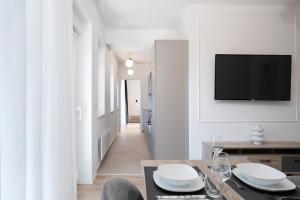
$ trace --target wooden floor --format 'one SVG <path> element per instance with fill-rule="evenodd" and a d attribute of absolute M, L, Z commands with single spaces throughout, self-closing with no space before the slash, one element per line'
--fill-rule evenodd
<path fill-rule="evenodd" d="M 126 179 L 130 181 L 137 186 L 145 198 L 145 188 L 144 184 L 143 177 L 142 175 L 98 175 L 93 185 L 78 185 L 78 200 L 100 200 L 100 196 L 102 187 L 105 182 L 109 179 L 115 177 L 125 178 Z"/>
<path fill-rule="evenodd" d="M 140 132 L 139 124 L 130 124 L 126 127 L 123 127 L 121 133 L 117 137 L 102 163 L 98 171 L 98 174 L 95 181 L 93 185 L 78 185 L 77 189 L 78 191 L 78 200 L 99 200 L 100 198 L 101 190 L 104 184 L 107 180 L 111 178 L 116 177 L 124 178 L 130 181 L 137 186 L 145 198 L 145 189 L 142 172 L 141 164 L 141 160 L 147 160 L 152 159 L 151 153 L 150 153 L 144 133 Z"/>
<path fill-rule="evenodd" d="M 125 127 L 123 127 L 114 142 L 109 151 L 102 162 L 98 172 L 99 175 L 129 175 L 134 174 L 132 175 L 137 175 L 142 173 L 140 164 L 141 160 L 151 160 L 152 158 L 147 142 L 146 137 L 144 133 L 140 132 L 140 124 L 129 124 Z"/>

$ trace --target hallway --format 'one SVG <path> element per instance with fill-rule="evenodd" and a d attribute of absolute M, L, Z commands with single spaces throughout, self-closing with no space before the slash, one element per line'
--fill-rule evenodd
<path fill-rule="evenodd" d="M 147 160 L 152 159 L 151 153 L 150 153 L 146 138 L 144 134 L 140 132 L 140 124 L 127 124 L 127 126 L 122 128 L 111 148 L 104 159 L 98 171 L 98 175 L 124 175 L 141 174 L 142 172 L 140 165 L 140 160 Z"/>

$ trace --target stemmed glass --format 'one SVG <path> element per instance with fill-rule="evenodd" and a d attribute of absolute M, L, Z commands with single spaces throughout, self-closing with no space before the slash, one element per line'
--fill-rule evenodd
<path fill-rule="evenodd" d="M 211 170 L 213 174 L 217 177 L 219 182 L 220 182 L 220 199 L 222 199 L 223 193 L 223 183 L 227 180 L 231 178 L 232 174 L 231 169 L 231 165 L 229 160 L 229 156 L 228 154 L 224 152 L 220 152 L 214 159 L 212 163 Z"/>

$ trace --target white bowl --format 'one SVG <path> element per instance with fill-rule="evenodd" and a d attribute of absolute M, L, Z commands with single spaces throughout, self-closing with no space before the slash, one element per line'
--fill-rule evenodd
<path fill-rule="evenodd" d="M 263 185 L 272 185 L 278 183 L 283 180 L 286 179 L 286 175 L 282 172 L 269 166 L 263 164 L 255 163 L 240 163 L 242 164 L 237 164 L 237 167 L 242 174 L 247 178 L 254 183 L 260 184 Z"/>
<path fill-rule="evenodd" d="M 182 164 L 165 164 L 163 165 L 159 165 L 157 171 L 161 179 L 166 182 L 173 185 L 177 185 L 177 186 L 190 184 L 194 183 L 199 176 L 196 170 L 192 167 L 188 165 Z"/>

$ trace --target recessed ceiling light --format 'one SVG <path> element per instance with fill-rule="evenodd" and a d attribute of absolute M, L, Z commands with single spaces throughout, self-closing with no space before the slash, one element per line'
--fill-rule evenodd
<path fill-rule="evenodd" d="M 128 75 L 132 76 L 134 74 L 134 70 L 132 69 L 128 69 L 127 71 Z"/>
<path fill-rule="evenodd" d="M 128 69 L 129 68 L 133 67 L 134 62 L 133 62 L 132 58 L 130 58 L 125 61 L 125 65 Z"/>

